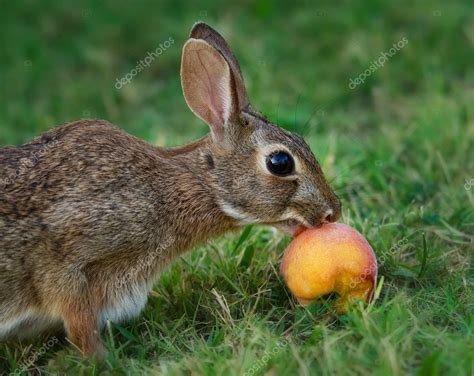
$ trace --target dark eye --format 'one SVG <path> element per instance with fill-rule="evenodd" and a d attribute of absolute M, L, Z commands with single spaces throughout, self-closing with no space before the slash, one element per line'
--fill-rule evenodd
<path fill-rule="evenodd" d="M 280 176 L 285 176 L 289 175 L 293 172 L 294 168 L 294 161 L 292 157 L 287 153 L 282 151 L 274 152 L 267 156 L 266 165 L 268 169 L 272 174 Z"/>

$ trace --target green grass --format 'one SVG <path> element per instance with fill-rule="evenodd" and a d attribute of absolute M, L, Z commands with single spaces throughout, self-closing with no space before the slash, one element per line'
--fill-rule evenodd
<path fill-rule="evenodd" d="M 49 0 L 39 3 L 31 1 L 1 2 L 0 23 L 0 145 L 21 143 L 61 123 L 80 118 L 104 118 L 153 143 L 172 146 L 185 143 L 207 132 L 207 128 L 186 109 L 179 85 L 180 52 L 190 27 L 198 18 L 210 23 L 226 35 L 241 63 L 253 104 L 275 122 L 305 135 L 343 204 L 343 221 L 363 232 L 380 259 L 380 295 L 368 309 L 355 308 L 345 316 L 335 316 L 329 301 L 303 308 L 288 293 L 278 271 L 282 253 L 289 239 L 266 228 L 254 227 L 243 235 L 231 234 L 199 247 L 172 264 L 157 283 L 144 313 L 136 321 L 120 325 L 112 324 L 104 335 L 111 355 L 103 366 L 90 364 L 61 342 L 37 357 L 33 354 L 44 347 L 44 338 L 28 343 L 0 344 L 0 372 L 8 373 L 20 368 L 33 355 L 27 371 L 57 374 L 213 374 L 281 374 L 473 375 L 474 369 L 474 301 L 473 282 L 474 186 L 466 190 L 465 181 L 474 178 L 474 9 L 471 1 L 366 1 L 361 4 L 342 2 L 337 7 L 330 1 L 255 2 L 247 1 L 224 5 L 178 1 L 142 2 L 83 1 L 79 6 Z M 122 90 L 115 90 L 114 82 L 171 35 L 176 42 Z M 383 52 L 405 36 L 409 43 L 356 89 L 349 90 L 349 80 L 359 75 Z"/>

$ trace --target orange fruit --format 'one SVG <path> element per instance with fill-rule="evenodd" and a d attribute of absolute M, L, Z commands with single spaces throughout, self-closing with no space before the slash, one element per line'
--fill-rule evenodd
<path fill-rule="evenodd" d="M 285 252 L 281 266 L 281 272 L 290 291 L 302 304 L 306 304 L 322 296 L 335 292 L 339 295 L 336 305 L 336 310 L 340 313 L 346 313 L 350 299 L 354 298 L 369 302 L 373 295 L 377 276 L 377 263 L 375 255 L 367 240 L 357 231 L 349 226 L 337 223 L 324 224 L 321 228 L 307 229 L 302 232 L 290 243 Z"/>

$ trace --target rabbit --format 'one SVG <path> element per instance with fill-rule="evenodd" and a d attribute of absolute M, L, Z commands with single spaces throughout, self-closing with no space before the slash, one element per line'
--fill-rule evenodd
<path fill-rule="evenodd" d="M 238 62 L 223 37 L 207 24 L 200 22 L 194 25 L 182 50 L 181 81 L 185 101 L 193 113 L 210 126 L 210 134 L 185 146 L 167 149 L 155 147 L 102 120 L 79 120 L 57 127 L 23 145 L 0 148 L 0 340 L 31 337 L 54 330 L 64 331 L 70 343 L 86 357 L 104 357 L 107 353 L 99 334 L 108 321 L 121 322 L 138 316 L 146 304 L 148 293 L 162 270 L 174 259 L 196 245 L 249 224 L 263 224 L 273 226 L 293 235 L 305 229 L 336 221 L 341 213 L 340 201 L 328 184 L 314 155 L 301 137 L 275 125 L 251 107 Z"/>

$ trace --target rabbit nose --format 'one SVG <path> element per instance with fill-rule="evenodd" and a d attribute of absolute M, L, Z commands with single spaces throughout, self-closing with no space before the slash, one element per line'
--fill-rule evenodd
<path fill-rule="evenodd" d="M 328 210 L 324 212 L 321 219 L 321 223 L 328 223 L 335 222 L 334 217 L 334 213 L 332 209 L 328 209 Z"/>
<path fill-rule="evenodd" d="M 325 224 L 336 222 L 339 218 L 339 211 L 336 211 L 336 212 L 332 209 L 326 209 L 325 211 L 319 212 L 317 216 L 313 217 L 313 221 L 309 222 L 308 223 L 312 224 L 308 227 L 314 228 L 318 228 Z"/>
<path fill-rule="evenodd" d="M 330 223 L 336 222 L 340 218 L 341 214 L 341 203 L 340 201 L 336 196 L 329 206 L 328 210 L 323 214 L 325 214 L 323 217 L 323 221 L 327 221 L 325 222 Z"/>
<path fill-rule="evenodd" d="M 329 209 L 324 212 L 321 219 L 321 223 L 332 223 L 337 221 L 340 217 L 340 206 L 338 205 L 339 206 L 335 209 L 337 210 L 331 209 Z"/>

